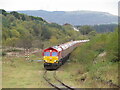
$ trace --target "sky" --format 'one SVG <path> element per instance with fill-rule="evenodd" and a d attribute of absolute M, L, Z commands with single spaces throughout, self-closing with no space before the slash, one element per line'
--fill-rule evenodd
<path fill-rule="evenodd" d="M 0 0 L 0 9 L 3 9 L 7 11 L 11 11 L 24 10 L 40 10 L 55 11 L 75 11 L 84 10 L 97 11 L 106 12 L 110 13 L 114 15 L 118 15 L 118 3 L 120 0 Z"/>

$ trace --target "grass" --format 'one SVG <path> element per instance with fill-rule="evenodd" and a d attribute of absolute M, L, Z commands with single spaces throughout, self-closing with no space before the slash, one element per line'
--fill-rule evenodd
<path fill-rule="evenodd" d="M 43 80 L 42 76 L 44 75 L 42 75 L 44 70 L 43 63 L 44 62 L 37 63 L 39 62 L 29 62 L 25 61 L 25 58 L 24 57 L 16 58 L 18 57 L 13 57 L 9 58 L 11 57 L 7 58 L 9 57 L 4 57 L 3 60 L 4 64 L 3 62 L 3 83 L 2 81 L 3 85 L 2 84 L 3 88 L 19 88 L 17 87 L 22 88 L 41 88 L 41 86 L 43 87 L 47 87 L 46 86 L 45 84 L 47 83 Z"/>
<path fill-rule="evenodd" d="M 113 83 L 118 85 L 118 68 L 116 64 L 112 64 L 110 67 L 109 63 L 107 66 L 106 64 L 102 65 L 101 63 L 97 63 L 101 65 L 97 65 L 91 66 L 91 67 L 89 71 L 86 71 L 86 69 L 85 65 L 79 64 L 81 63 L 76 63 L 72 61 L 71 61 L 69 62 L 68 62 L 60 68 L 58 72 L 57 71 L 57 75 L 62 81 L 70 86 L 77 88 L 113 88 L 113 86 L 110 86 L 104 82 L 98 81 L 100 80 L 96 80 L 93 78 L 98 77 L 99 77 L 103 80 L 107 81 L 112 80 Z"/>

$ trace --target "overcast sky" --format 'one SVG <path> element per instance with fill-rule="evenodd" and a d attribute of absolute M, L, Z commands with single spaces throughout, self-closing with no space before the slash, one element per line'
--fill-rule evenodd
<path fill-rule="evenodd" d="M 86 10 L 97 11 L 108 12 L 115 15 L 118 15 L 118 1 L 120 0 L 0 0 L 0 7 L 1 9 L 5 9 L 7 11 L 25 10 L 40 10 L 55 11 L 71 11 L 82 10 Z"/>

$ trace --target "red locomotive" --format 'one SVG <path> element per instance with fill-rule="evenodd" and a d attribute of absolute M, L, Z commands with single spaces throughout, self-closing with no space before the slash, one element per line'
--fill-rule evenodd
<path fill-rule="evenodd" d="M 56 69 L 66 61 L 72 51 L 79 45 L 84 42 L 88 42 L 90 40 L 81 40 L 77 41 L 72 41 L 56 46 L 50 47 L 48 48 L 43 51 L 43 55 L 44 65 L 45 69 Z"/>

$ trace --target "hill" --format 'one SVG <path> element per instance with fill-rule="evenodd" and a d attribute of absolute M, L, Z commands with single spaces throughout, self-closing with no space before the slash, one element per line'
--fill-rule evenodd
<path fill-rule="evenodd" d="M 18 12 L 30 15 L 35 16 L 41 17 L 50 22 L 54 22 L 60 24 L 71 23 L 69 24 L 76 25 L 87 25 L 102 24 L 106 24 L 117 23 L 117 16 L 113 15 L 109 13 L 104 12 L 90 11 L 52 11 L 36 10 L 27 10 L 25 11 L 18 11 Z"/>
<path fill-rule="evenodd" d="M 55 45 L 66 42 L 70 40 L 81 39 L 77 36 L 80 36 L 80 32 L 76 31 L 75 30 L 72 25 L 68 24 L 69 25 L 59 25 L 55 23 L 49 23 L 45 20 L 40 17 L 28 16 L 29 15 L 19 13 L 14 11 L 9 13 L 8 13 L 4 10 L 2 10 L 2 24 L 3 22 L 2 29 L 2 36 L 3 46 L 19 47 L 26 48 L 44 48 Z"/>

